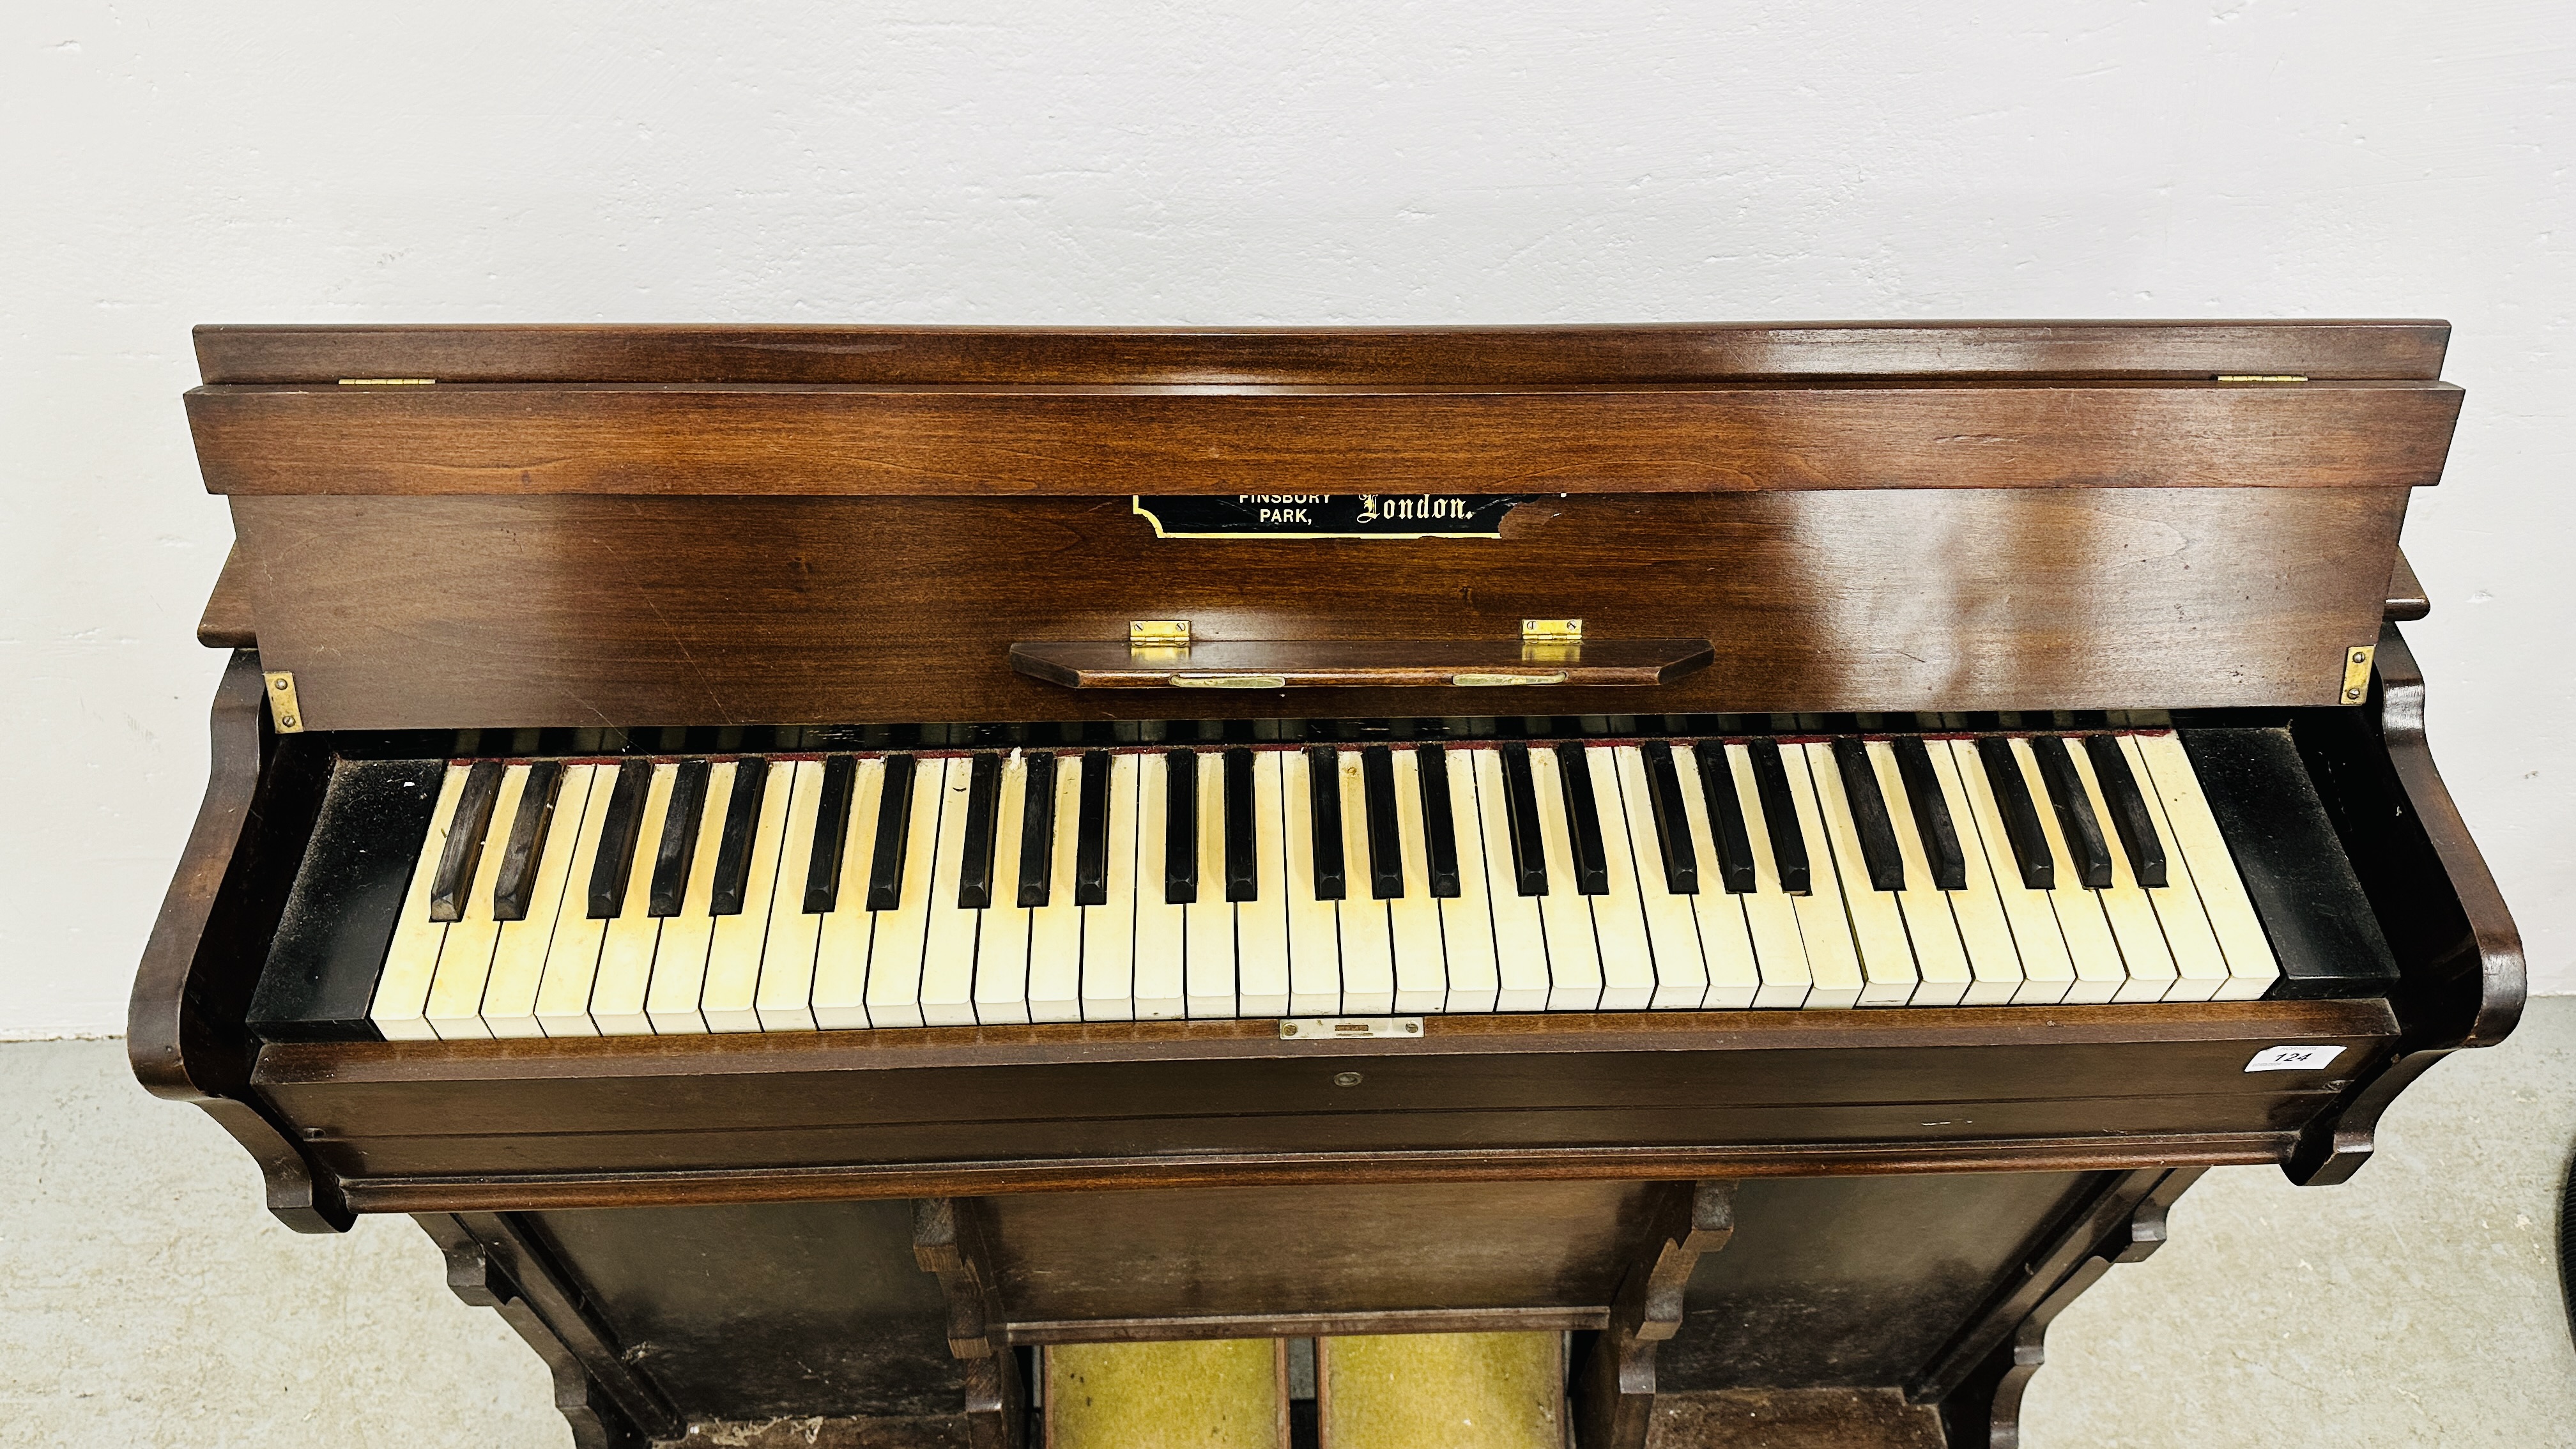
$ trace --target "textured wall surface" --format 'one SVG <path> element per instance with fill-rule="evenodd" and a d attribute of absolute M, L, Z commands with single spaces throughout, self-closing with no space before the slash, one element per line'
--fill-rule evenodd
<path fill-rule="evenodd" d="M 2543 1000 L 2507 1044 L 2445 1061 L 2401 1099 L 2386 1121 L 2378 1157 L 2341 1188 L 2294 1189 L 2272 1168 L 2216 1169 L 2173 1210 L 2170 1242 L 2147 1262 L 2117 1268 L 2056 1321 L 2028 1406 L 2031 1449 L 2176 1449 L 2199 1445 L 2324 1449 L 2563 1445 L 2576 1421 L 2576 1359 L 2555 1275 L 2552 1239 L 2567 1144 L 2576 1133 L 2576 999 Z M 0 1043 L 0 1255 L 0 1445 L 302 1449 L 450 1445 L 541 1448 L 569 1444 L 543 1368 L 491 1311 L 464 1307 L 444 1287 L 441 1255 L 407 1219 L 366 1218 L 346 1237 L 299 1237 L 266 1217 L 248 1158 L 195 1109 L 151 1100 L 132 1086 L 117 1042 Z"/>
<path fill-rule="evenodd" d="M 219 661 L 188 638 L 230 533 L 221 504 L 201 493 L 176 395 L 194 379 L 186 329 L 197 321 L 708 320 L 1072 323 L 1419 323 L 1920 317 L 2447 316 L 2459 326 L 2449 374 L 2471 390 L 2447 484 L 2420 499 L 2406 544 L 2439 606 L 2417 633 L 2450 776 L 2529 933 L 2542 986 L 2576 990 L 2575 672 L 2559 662 L 2576 608 L 2576 498 L 2561 478 L 2576 372 L 2575 31 L 2552 1 L 1929 6 L 1694 4 L 890 4 L 229 7 L 21 0 L 0 13 L 0 640 L 0 726 L 12 740 L 0 830 L 0 1035 L 108 1031 L 203 778 L 202 716 Z"/>

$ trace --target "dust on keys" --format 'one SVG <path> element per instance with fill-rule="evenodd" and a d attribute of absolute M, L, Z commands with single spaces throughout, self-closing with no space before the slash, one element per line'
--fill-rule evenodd
<path fill-rule="evenodd" d="M 1199 1017 L 2015 1005 L 2248 999 L 2270 990 L 2282 970 L 2181 737 L 2169 729 L 2095 732 L 1432 740 L 342 763 L 271 966 L 288 979 L 253 1015 L 266 1035 L 408 1039 L 813 1030 Z"/>

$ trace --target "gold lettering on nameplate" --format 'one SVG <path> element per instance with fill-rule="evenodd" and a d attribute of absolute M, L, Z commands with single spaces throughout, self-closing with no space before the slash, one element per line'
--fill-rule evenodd
<path fill-rule="evenodd" d="M 1542 495 L 1505 495 L 1413 493 L 1333 495 L 1174 495 L 1133 497 L 1132 510 L 1152 523 L 1158 537 L 1197 539 L 1359 539 L 1498 538 L 1503 520 L 1513 507 Z"/>

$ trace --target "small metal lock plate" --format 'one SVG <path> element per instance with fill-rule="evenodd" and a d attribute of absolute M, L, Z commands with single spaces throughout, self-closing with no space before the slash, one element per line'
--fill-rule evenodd
<path fill-rule="evenodd" d="M 1423 1018 L 1412 1017 L 1317 1018 L 1282 1019 L 1279 1024 L 1279 1037 L 1290 1040 L 1421 1038 L 1424 1033 Z"/>

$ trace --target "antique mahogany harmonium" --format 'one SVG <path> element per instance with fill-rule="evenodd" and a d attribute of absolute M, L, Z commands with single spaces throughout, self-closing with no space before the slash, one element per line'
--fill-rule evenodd
<path fill-rule="evenodd" d="M 458 1292 L 501 1311 L 548 1361 L 578 1440 L 634 1444 L 820 1416 L 887 1444 L 1052 1439 L 1047 1388 L 1085 1346 L 1197 1340 L 1353 1341 L 1410 1334 L 1535 1333 L 1557 1428 L 1585 1447 L 1730 1442 L 1745 1422 L 1812 1423 L 1822 1444 L 2007 1444 L 2047 1320 L 2098 1276 L 2161 1242 L 2165 1210 L 2207 1165 L 2269 1162 L 2312 1184 L 2353 1173 L 2389 1100 L 2442 1054 L 2509 1031 L 2523 996 L 2519 940 L 2424 747 L 2420 674 L 2397 625 L 2429 607 L 2397 547 L 2410 490 L 2438 482 L 2463 394 L 2439 378 L 2446 325 L 2408 321 L 1722 325 L 1414 330 L 1054 330 L 792 327 L 202 327 L 188 411 L 207 487 L 229 499 L 238 539 L 198 633 L 233 659 L 216 699 L 214 780 L 135 986 L 131 1053 L 148 1087 L 204 1106 L 260 1161 L 273 1212 L 308 1231 L 409 1211 L 445 1246 Z M 1358 1440 L 1280 1388 L 1283 1437 Z"/>

